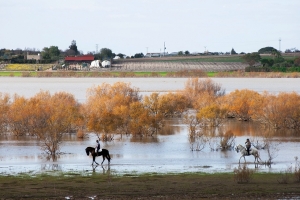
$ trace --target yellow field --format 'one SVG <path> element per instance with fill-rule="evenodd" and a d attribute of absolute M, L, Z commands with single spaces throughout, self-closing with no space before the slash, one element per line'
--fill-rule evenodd
<path fill-rule="evenodd" d="M 52 64 L 8 64 L 5 68 L 6 71 L 35 71 L 39 69 L 42 71 L 46 70 L 52 67 Z"/>

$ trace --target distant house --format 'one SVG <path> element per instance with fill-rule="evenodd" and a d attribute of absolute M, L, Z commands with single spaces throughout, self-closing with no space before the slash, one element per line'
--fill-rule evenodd
<path fill-rule="evenodd" d="M 62 68 L 73 70 L 77 70 L 88 69 L 92 61 L 94 61 L 94 56 L 92 55 L 80 55 L 78 56 L 69 56 L 65 57 L 65 63 L 66 65 Z"/>
<path fill-rule="evenodd" d="M 169 54 L 167 55 L 169 56 L 178 56 L 178 52 L 173 52 Z"/>
<path fill-rule="evenodd" d="M 42 60 L 42 58 L 40 54 L 39 53 L 36 55 L 29 55 L 29 52 L 27 52 L 27 53 L 24 57 L 25 60 L 34 60 L 38 61 Z"/>
<path fill-rule="evenodd" d="M 166 52 L 164 56 L 164 53 L 148 53 L 143 57 L 161 57 L 166 56 L 169 54 L 167 53 Z"/>

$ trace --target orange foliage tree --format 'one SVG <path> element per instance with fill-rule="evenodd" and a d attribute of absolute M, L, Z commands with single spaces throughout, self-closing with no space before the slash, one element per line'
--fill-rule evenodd
<path fill-rule="evenodd" d="M 140 101 L 141 98 L 139 94 L 139 90 L 136 88 L 131 88 L 130 85 L 131 84 L 118 82 L 112 85 L 105 83 L 101 85 L 92 87 L 88 89 L 87 96 L 87 101 L 85 105 L 85 108 L 87 120 L 87 127 L 88 131 L 92 131 L 96 133 L 100 139 L 99 134 L 104 133 L 101 138 L 104 140 L 113 139 L 109 135 L 109 133 L 125 131 L 125 134 L 128 130 L 128 120 L 130 119 L 128 116 L 130 104 L 137 101 Z"/>
<path fill-rule="evenodd" d="M 224 96 L 226 90 L 222 88 L 220 84 L 214 82 L 210 79 L 204 79 L 202 80 L 197 78 L 193 78 L 188 80 L 185 86 L 183 93 L 188 100 L 188 105 L 189 105 L 196 110 L 196 114 L 187 113 L 184 119 L 185 123 L 189 125 L 190 135 L 199 134 L 201 127 L 206 126 L 218 126 L 224 122 L 226 113 L 226 108 L 220 99 Z"/>
<path fill-rule="evenodd" d="M 263 95 L 265 99 L 265 103 L 262 107 L 262 112 L 260 116 L 260 121 L 269 125 L 274 128 L 278 129 L 279 128 L 300 128 L 300 96 L 296 93 L 295 92 L 289 93 L 285 93 L 283 92 L 276 95 L 265 92 Z"/>
<path fill-rule="evenodd" d="M 187 109 L 187 101 L 188 101 L 185 95 L 180 92 L 176 92 L 178 93 L 169 93 L 160 95 L 159 100 L 159 111 L 163 113 L 164 117 L 180 117 Z"/>
<path fill-rule="evenodd" d="M 146 110 L 145 107 L 143 103 L 141 102 L 134 102 L 130 104 L 129 114 L 129 118 L 130 120 L 128 124 L 128 132 L 135 136 L 139 136 L 148 135 L 152 133 L 151 124 L 151 117 L 150 112 L 147 108 Z"/>
<path fill-rule="evenodd" d="M 63 134 L 68 133 L 76 128 L 75 122 L 79 112 L 79 105 L 73 95 L 63 92 L 59 92 L 52 95 L 47 91 L 41 91 L 33 97 L 29 99 L 15 95 L 14 100 L 10 106 L 9 115 L 9 126 L 12 132 L 18 135 L 27 134 L 36 135 L 40 140 L 40 144 L 43 150 L 54 157 L 59 151 L 59 146 L 62 141 Z"/>
<path fill-rule="evenodd" d="M 211 97 L 219 97 L 224 95 L 226 90 L 222 88 L 220 84 L 214 82 L 210 79 L 205 79 L 191 78 L 187 80 L 183 93 L 187 99 L 188 100 L 187 105 L 187 106 L 195 108 L 199 108 L 199 105 L 197 103 L 202 97 L 203 94 L 207 95 Z"/>
<path fill-rule="evenodd" d="M 150 134 L 157 133 L 164 126 L 164 122 L 165 118 L 177 116 L 181 116 L 181 114 L 187 110 L 187 99 L 182 93 L 178 92 L 179 93 L 169 93 L 165 94 L 153 93 L 151 95 L 147 96 L 144 97 L 143 102 L 145 109 L 147 109 L 149 115 L 149 119 L 151 123 L 150 127 L 149 128 L 153 131 L 149 131 L 152 133 Z"/>
<path fill-rule="evenodd" d="M 13 134 L 18 136 L 26 134 L 30 134 L 30 123 L 31 113 L 33 110 L 29 105 L 28 106 L 29 102 L 25 97 L 14 95 L 13 100 L 9 108 L 8 118 L 9 124 L 9 129 Z"/>
<path fill-rule="evenodd" d="M 236 90 L 227 95 L 226 96 L 225 100 L 227 105 L 228 105 L 228 112 L 233 116 L 241 120 L 245 120 L 246 121 L 251 119 L 252 117 L 257 115 L 260 109 L 262 109 L 262 100 L 263 102 L 261 95 L 257 92 L 251 90 L 245 89 L 241 90 Z"/>
<path fill-rule="evenodd" d="M 213 103 L 204 107 L 199 110 L 196 116 L 199 122 L 204 126 L 208 126 L 215 127 L 219 126 L 224 123 L 225 119 L 226 120 L 228 110 L 223 106 L 216 104 L 218 103 Z"/>
<path fill-rule="evenodd" d="M 10 104 L 10 96 L 8 94 L 4 94 L 0 92 L 0 134 L 2 133 L 6 133 L 7 131 L 8 120 L 8 116 Z"/>
<path fill-rule="evenodd" d="M 159 95 L 159 93 L 153 93 L 149 96 L 145 96 L 143 102 L 145 109 L 147 109 L 149 114 L 149 119 L 151 130 L 151 134 L 156 133 L 162 128 L 163 124 L 163 122 L 166 110 L 164 109 L 164 105 L 162 104 L 161 103 Z"/>

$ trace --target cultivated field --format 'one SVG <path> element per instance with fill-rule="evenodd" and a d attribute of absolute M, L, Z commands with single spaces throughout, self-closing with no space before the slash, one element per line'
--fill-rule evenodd
<path fill-rule="evenodd" d="M 187 70 L 200 70 L 206 72 L 232 71 L 240 70 L 244 70 L 248 65 L 243 63 L 233 62 L 189 62 L 181 61 L 173 62 L 169 62 L 163 61 L 165 62 L 118 62 L 114 64 L 113 65 L 112 70 L 119 71 L 132 71 L 137 72 L 142 71 L 147 72 L 173 72 Z"/>

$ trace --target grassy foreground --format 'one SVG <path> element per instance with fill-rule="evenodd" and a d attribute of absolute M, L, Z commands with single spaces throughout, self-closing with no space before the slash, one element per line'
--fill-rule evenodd
<path fill-rule="evenodd" d="M 94 172 L 92 175 L 70 174 L 61 174 L 56 176 L 50 175 L 39 175 L 35 177 L 25 176 L 21 175 L 17 176 L 0 176 L 0 199 L 95 199 L 257 199 L 300 198 L 300 183 L 290 179 L 286 184 L 280 184 L 278 180 L 282 178 L 282 174 L 264 173 L 254 173 L 252 180 L 247 183 L 240 184 L 235 181 L 232 173 L 227 173 L 205 174 L 201 173 L 181 174 L 147 174 L 135 176 L 133 175 L 115 176 L 108 173 L 103 174 Z"/>

